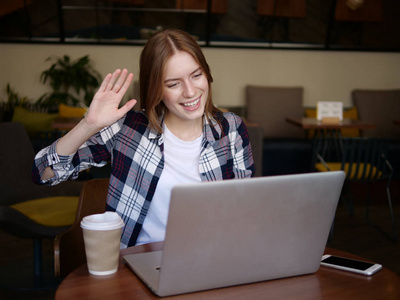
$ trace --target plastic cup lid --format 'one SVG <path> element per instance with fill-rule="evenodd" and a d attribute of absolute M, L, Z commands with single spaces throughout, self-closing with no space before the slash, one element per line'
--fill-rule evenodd
<path fill-rule="evenodd" d="M 104 212 L 106 213 L 89 215 L 83 218 L 80 224 L 83 229 L 94 230 L 111 230 L 120 228 L 124 226 L 124 223 L 120 216 L 115 212 Z"/>

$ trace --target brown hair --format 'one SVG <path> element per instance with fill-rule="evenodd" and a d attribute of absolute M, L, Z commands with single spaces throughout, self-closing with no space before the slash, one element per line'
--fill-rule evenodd
<path fill-rule="evenodd" d="M 164 74 L 166 63 L 170 57 L 174 55 L 177 51 L 184 51 L 190 54 L 200 66 L 208 81 L 209 89 L 208 97 L 205 107 L 205 114 L 208 120 L 219 110 L 212 104 L 212 95 L 211 84 L 213 80 L 209 67 L 198 43 L 186 32 L 176 29 L 168 29 L 157 33 L 148 40 L 141 54 L 140 61 L 140 76 L 139 74 L 141 108 L 145 109 L 149 122 L 150 127 L 159 133 L 163 132 L 160 121 L 160 116 L 164 113 L 167 108 L 162 101 L 163 97 L 163 88 Z"/>

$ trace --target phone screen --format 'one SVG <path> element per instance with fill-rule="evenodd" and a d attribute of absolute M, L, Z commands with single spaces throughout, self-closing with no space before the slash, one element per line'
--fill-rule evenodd
<path fill-rule="evenodd" d="M 375 264 L 371 263 L 355 260 L 334 256 L 331 256 L 327 258 L 322 260 L 322 262 L 341 266 L 355 269 L 364 271 L 374 265 Z"/>

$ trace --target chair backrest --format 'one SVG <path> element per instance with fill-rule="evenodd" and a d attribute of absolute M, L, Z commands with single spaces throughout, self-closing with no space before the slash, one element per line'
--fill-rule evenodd
<path fill-rule="evenodd" d="M 270 16 L 290 18 L 304 18 L 306 15 L 306 0 L 276 0 L 274 1 L 257 1 L 257 14 L 264 16 Z"/>
<path fill-rule="evenodd" d="M 56 236 L 54 244 L 54 257 L 55 275 L 58 277 L 64 277 L 78 267 L 86 262 L 86 257 L 82 231 L 80 223 L 83 217 L 92 214 L 102 213 L 105 211 L 109 180 L 108 178 L 102 178 L 100 179 L 94 179 L 86 181 L 83 185 L 81 192 L 76 215 L 75 223 L 66 231 Z"/>
<path fill-rule="evenodd" d="M 400 126 L 394 124 L 393 121 L 400 119 L 400 89 L 395 90 L 352 90 L 352 100 L 358 111 L 359 119 L 363 121 L 376 124 L 376 129 L 362 130 L 362 136 L 369 137 L 383 137 L 400 138 Z"/>
<path fill-rule="evenodd" d="M 0 136 L 3 142 L 0 148 L 0 205 L 6 206 L 38 198 L 57 196 L 74 196 L 78 195 L 81 188 L 81 183 L 72 181 L 67 182 L 54 186 L 47 186 L 34 184 L 31 177 L 32 166 L 35 154 L 31 141 L 23 125 L 17 122 L 0 122 Z"/>
<path fill-rule="evenodd" d="M 247 125 L 247 128 L 249 136 L 252 149 L 253 158 L 256 170 L 255 172 L 255 176 L 262 176 L 262 162 L 263 134 L 262 129 L 260 126 L 254 125 Z"/>
<path fill-rule="evenodd" d="M 35 185 L 32 181 L 30 174 L 35 153 L 27 133 L 22 124 L 15 122 L 5 122 L 0 124 L 0 136 L 3 141 L 2 145 L 0 148 L 0 159 L 1 163 L 0 174 L 0 205 L 7 205 L 32 199 L 31 188 L 36 189 Z"/>
<path fill-rule="evenodd" d="M 303 87 L 277 87 L 255 86 L 248 85 L 246 88 L 247 121 L 258 124 L 263 130 L 263 134 L 264 138 L 304 138 L 304 132 L 300 129 L 286 122 L 284 118 L 289 117 L 300 118 L 304 116 L 303 99 Z"/>

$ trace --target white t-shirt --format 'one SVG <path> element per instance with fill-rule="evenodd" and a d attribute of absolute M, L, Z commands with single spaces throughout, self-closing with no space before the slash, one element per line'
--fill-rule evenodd
<path fill-rule="evenodd" d="M 199 164 L 202 136 L 193 141 L 183 141 L 176 137 L 164 124 L 163 128 L 164 134 L 164 168 L 160 178 L 148 212 L 144 222 L 136 244 L 137 245 L 160 241 L 164 241 L 169 208 L 170 199 L 172 187 L 180 183 L 200 182 L 201 180 L 199 173 Z"/>

